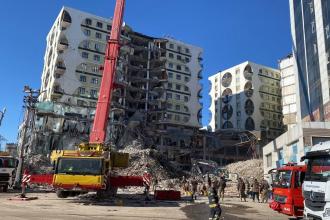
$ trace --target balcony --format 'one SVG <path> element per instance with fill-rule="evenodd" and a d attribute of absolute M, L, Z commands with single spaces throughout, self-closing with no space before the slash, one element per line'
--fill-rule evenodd
<path fill-rule="evenodd" d="M 68 42 L 68 41 L 65 36 L 61 36 L 60 40 L 59 41 L 58 46 L 57 48 L 60 53 L 67 49 L 69 45 Z"/>
<path fill-rule="evenodd" d="M 55 73 L 58 74 L 64 74 L 64 73 L 66 70 L 66 68 L 63 62 L 57 62 L 57 64 L 55 66 Z"/>
<path fill-rule="evenodd" d="M 62 14 L 61 21 L 62 21 L 61 26 L 63 31 L 64 30 L 68 27 L 69 27 L 72 21 L 70 14 L 68 12 L 64 10 Z"/>

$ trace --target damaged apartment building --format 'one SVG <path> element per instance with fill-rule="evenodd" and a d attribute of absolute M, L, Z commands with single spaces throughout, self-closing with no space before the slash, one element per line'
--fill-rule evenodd
<path fill-rule="evenodd" d="M 156 38 L 135 32 L 128 26 L 124 24 L 121 35 L 121 48 L 115 78 L 115 89 L 112 96 L 108 141 L 117 146 L 123 146 L 131 141 L 138 140 L 143 142 L 147 147 L 155 147 L 169 160 L 185 163 L 189 163 L 191 145 L 194 141 L 193 137 L 201 127 L 201 113 L 202 105 L 200 101 L 202 87 L 199 82 L 202 77 L 202 49 L 170 38 Z M 111 20 L 100 17 L 63 6 L 47 37 L 47 43 L 41 80 L 42 84 L 36 114 L 36 122 L 39 133 L 33 134 L 35 145 L 42 146 L 44 152 L 48 152 L 53 149 L 67 149 L 82 141 L 87 141 L 93 118 L 98 97 L 98 92 L 101 81 L 105 47 L 111 28 Z"/>

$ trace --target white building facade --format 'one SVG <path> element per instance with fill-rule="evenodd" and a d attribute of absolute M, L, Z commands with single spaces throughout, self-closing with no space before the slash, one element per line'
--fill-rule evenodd
<path fill-rule="evenodd" d="M 261 138 L 267 142 L 274 139 L 281 134 L 283 129 L 282 120 L 281 95 L 280 86 L 280 72 L 276 69 L 247 61 L 240 64 L 215 74 L 208 78 L 211 83 L 210 97 L 211 95 L 211 103 L 210 110 L 212 114 L 209 126 L 215 131 L 221 129 L 233 129 L 255 131 L 260 132 Z"/>

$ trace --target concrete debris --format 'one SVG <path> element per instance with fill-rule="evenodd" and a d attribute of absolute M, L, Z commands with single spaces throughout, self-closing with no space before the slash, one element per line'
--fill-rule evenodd
<path fill-rule="evenodd" d="M 30 155 L 26 158 L 26 162 L 25 167 L 29 169 L 28 170 L 32 172 L 45 173 L 49 173 L 51 172 L 53 168 L 50 162 L 50 158 L 44 155 L 39 154 L 37 155 Z"/>
<path fill-rule="evenodd" d="M 264 175 L 263 174 L 263 161 L 260 159 L 253 159 L 251 160 L 241 161 L 227 165 L 226 167 L 229 173 L 237 173 L 238 175 L 238 177 L 242 177 L 243 179 L 252 178 L 256 178 L 259 180 L 258 181 L 262 179 Z"/>

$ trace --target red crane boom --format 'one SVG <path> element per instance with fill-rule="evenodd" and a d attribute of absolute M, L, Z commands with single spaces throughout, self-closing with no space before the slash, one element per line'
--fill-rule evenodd
<path fill-rule="evenodd" d="M 125 0 L 116 0 L 116 4 L 112 24 L 110 39 L 108 40 L 105 55 L 103 74 L 100 88 L 99 93 L 98 101 L 96 109 L 94 121 L 92 129 L 90 136 L 89 143 L 96 144 L 103 144 L 105 140 L 109 114 L 111 102 L 111 97 L 114 85 L 114 79 L 116 68 L 120 47 L 120 43 L 119 43 L 124 12 L 125 4 Z"/>

